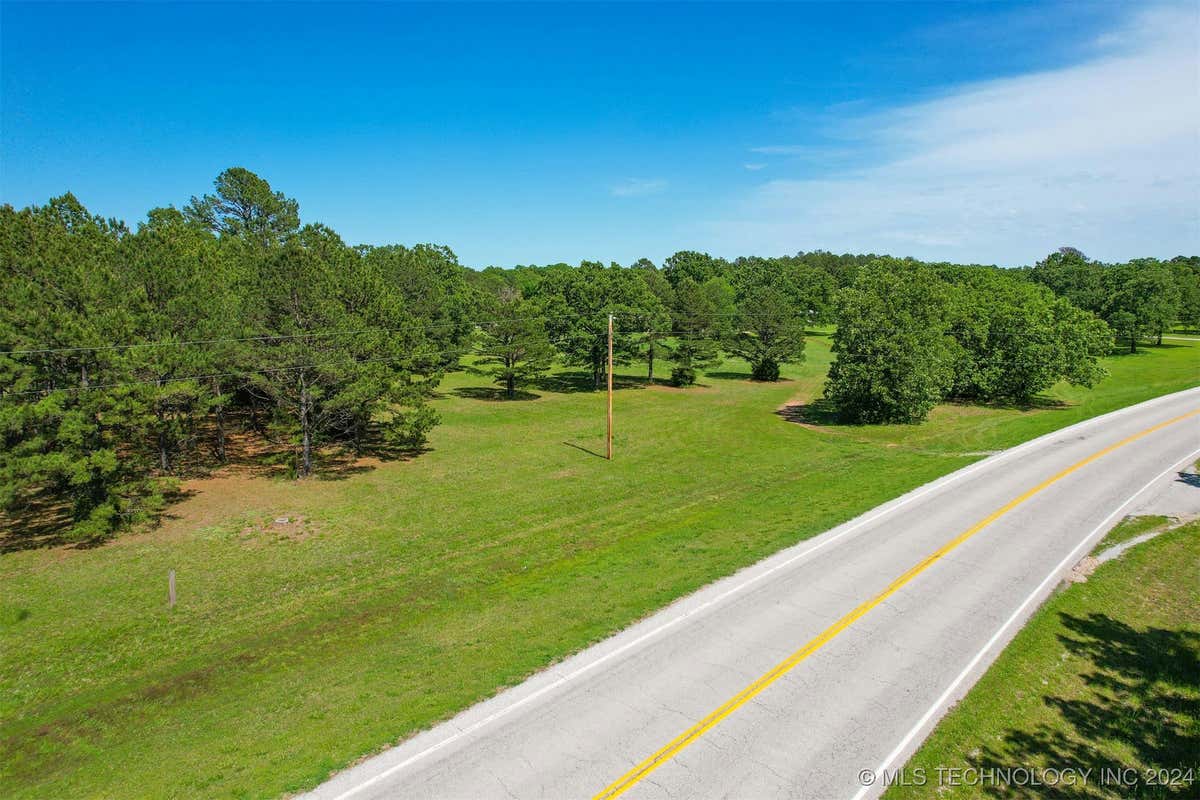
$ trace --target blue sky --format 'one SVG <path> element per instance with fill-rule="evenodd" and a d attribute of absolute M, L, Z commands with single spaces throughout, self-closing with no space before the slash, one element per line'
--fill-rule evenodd
<path fill-rule="evenodd" d="M 1005 264 L 1027 263 L 1064 243 L 1106 260 L 1200 252 L 1200 92 L 1197 87 L 1198 6 L 1049 3 L 535 4 L 22 4 L 2 2 L 0 16 L 0 201 L 22 206 L 71 190 L 94 212 L 136 222 L 153 206 L 185 203 L 226 166 L 245 165 L 300 202 L 303 220 L 328 223 L 352 243 L 445 242 L 469 265 L 660 259 L 679 249 L 702 249 L 728 256 L 826 249 Z"/>

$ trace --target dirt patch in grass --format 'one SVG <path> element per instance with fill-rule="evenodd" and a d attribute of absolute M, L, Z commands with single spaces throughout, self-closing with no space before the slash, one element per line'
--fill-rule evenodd
<path fill-rule="evenodd" d="M 1083 558 L 1080 562 L 1073 567 L 1066 580 L 1070 583 L 1085 583 L 1095 570 L 1100 562 L 1092 556 L 1088 556 Z"/>
<path fill-rule="evenodd" d="M 779 406 L 775 411 L 776 415 L 788 422 L 813 431 L 829 434 L 843 434 L 843 431 L 833 427 L 839 423 L 836 409 L 830 401 L 824 399 L 812 400 L 810 393 L 806 392 L 795 396 Z"/>
<path fill-rule="evenodd" d="M 116 541 L 131 541 L 149 536 L 169 539 L 228 521 L 232 509 L 244 514 L 262 514 L 283 500 L 282 485 L 278 482 L 263 479 L 249 472 L 232 469 L 211 477 L 186 481 L 182 486 L 187 495 L 186 499 L 170 509 L 157 529 L 147 530 L 133 536 L 123 537 Z"/>
<path fill-rule="evenodd" d="M 257 524 L 249 524 L 242 527 L 238 535 L 243 544 L 250 546 L 260 546 L 276 542 L 302 542 L 318 534 L 317 528 L 302 515 L 273 517 Z"/>

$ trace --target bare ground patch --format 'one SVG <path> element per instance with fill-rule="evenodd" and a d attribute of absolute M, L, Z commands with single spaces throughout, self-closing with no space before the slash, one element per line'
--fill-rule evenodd
<path fill-rule="evenodd" d="M 806 392 L 795 396 L 778 407 L 774 413 L 789 423 L 820 433 L 844 435 L 844 431 L 831 427 L 837 423 L 836 411 L 830 402 L 824 399 L 812 400 L 810 394 Z"/>

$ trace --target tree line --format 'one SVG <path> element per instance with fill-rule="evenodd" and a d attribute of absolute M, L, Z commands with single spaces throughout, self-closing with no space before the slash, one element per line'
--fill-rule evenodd
<path fill-rule="evenodd" d="M 91 214 L 70 194 L 22 210 L 0 206 L 0 293 L 0 510 L 13 515 L 44 507 L 66 510 L 70 536 L 90 539 L 159 512 L 181 477 L 255 449 L 283 454 L 297 477 L 312 473 L 317 452 L 332 445 L 354 453 L 397 453 L 420 448 L 439 417 L 428 404 L 445 372 L 468 366 L 486 371 L 509 397 L 560 363 L 582 368 L 597 389 L 606 381 L 608 314 L 616 315 L 615 364 L 645 363 L 647 379 L 686 387 L 728 355 L 746 360 L 754 380 L 778 380 L 781 366 L 803 360 L 806 330 L 832 323 L 835 358 L 825 393 L 848 422 L 917 421 L 940 399 L 1025 402 L 1060 379 L 1088 385 L 1102 374 L 1097 361 L 1117 337 L 1131 346 L 1180 322 L 1200 328 L 1200 258 L 1100 265 L 1067 248 L 1028 269 L 969 267 L 816 251 L 778 258 L 723 258 L 681 250 L 661 263 L 553 265 L 469 270 L 443 245 L 350 246 L 324 224 L 301 224 L 298 204 L 247 169 L 233 168 L 218 175 L 212 191 L 181 206 L 153 209 L 136 228 Z"/>
<path fill-rule="evenodd" d="M 929 265 L 881 258 L 860 272 L 854 283 L 839 294 L 832 348 L 835 355 L 824 393 L 844 420 L 857 423 L 916 422 L 923 420 L 935 404 L 947 399 L 1025 404 L 1060 380 L 1089 387 L 1105 374 L 1097 359 L 1112 350 L 1112 333 L 1103 320 L 1012 270 Z"/>
<path fill-rule="evenodd" d="M 469 278 L 485 295 L 521 298 L 522 314 L 546 317 L 545 333 L 564 337 L 558 348 L 568 363 L 589 366 L 597 388 L 603 382 L 606 351 L 596 332 L 602 329 L 604 313 L 618 313 L 626 323 L 616 338 L 616 363 L 645 362 L 648 380 L 654 380 L 656 364 L 665 359 L 674 364 L 668 381 L 680 387 L 694 383 L 699 372 L 732 355 L 748 362 L 754 380 L 777 380 L 781 365 L 803 360 L 805 328 L 832 324 L 834 360 L 824 394 L 844 421 L 857 423 L 918 422 L 941 400 L 1026 404 L 1060 380 L 1088 387 L 1105 374 L 1098 361 L 1119 339 L 1135 352 L 1138 342 L 1158 338 L 1174 324 L 1200 329 L 1200 258 L 1146 259 L 1111 265 L 1088 260 L 1080 251 L 1066 246 L 1030 268 L 1006 269 L 977 265 L 931 264 L 874 255 L 837 255 L 820 251 L 778 258 L 747 257 L 727 260 L 692 251 L 677 252 L 659 267 L 644 258 L 625 269 L 593 263 L 482 269 Z M 537 376 L 535 371 L 503 377 L 509 388 Z M 553 316 L 568 307 L 581 315 L 565 323 Z M 549 368 L 547 355 L 538 369 Z"/>
<path fill-rule="evenodd" d="M 1107 322 L 1116 336 L 1128 346 L 1130 352 L 1136 352 L 1139 340 L 1154 338 L 1161 345 L 1164 333 L 1177 322 L 1192 331 L 1200 331 L 1200 256 L 1177 257 L 1165 262 L 1150 258 L 1136 259 L 1126 263 L 1106 264 L 1089 259 L 1075 247 L 1063 247 L 1025 272 L 1032 281 L 1047 287 L 1079 308 L 1093 313 Z"/>
<path fill-rule="evenodd" d="M 357 450 L 418 448 L 438 417 L 426 403 L 442 374 L 468 349 L 471 335 L 464 274 L 449 249 L 438 247 L 349 247 L 325 225 L 299 223 L 298 206 L 245 169 L 230 169 L 217 178 L 214 194 L 193 198 L 184 208 L 155 208 L 136 229 L 91 214 L 70 194 L 27 209 L 0 208 L 0 257 L 4 262 L 0 327 L 0 507 L 11 513 L 34 506 L 68 508 L 70 535 L 87 539 L 158 512 L 180 477 L 201 464 L 228 461 L 231 434 L 269 446 L 286 446 L 298 476 L 311 473 L 316 449 L 335 442 Z"/>
<path fill-rule="evenodd" d="M 526 333 L 531 352 L 545 354 L 543 335 L 565 364 L 587 368 L 596 389 L 604 384 L 607 360 L 606 319 L 612 313 L 620 322 L 614 336 L 614 364 L 623 365 L 644 360 L 649 382 L 665 376 L 676 387 L 694 384 L 699 372 L 719 362 L 727 354 L 746 359 L 756 380 L 778 380 L 780 366 L 803 358 L 805 326 L 830 322 L 838 282 L 831 272 L 810 263 L 805 255 L 773 259 L 743 258 L 730 262 L 687 250 L 668 257 L 661 268 L 644 258 L 627 267 L 584 260 L 580 265 L 519 266 L 512 269 L 487 268 L 468 277 L 495 315 L 542 320 Z M 512 340 L 498 345 L 486 330 L 481 353 L 492 363 L 513 364 Z M 537 369 L 527 369 L 520 377 L 502 366 L 496 378 L 510 388 L 537 375 Z M 673 365 L 669 377 L 654 372 L 665 361 Z M 550 363 L 544 355 L 538 363 L 543 371 Z"/>

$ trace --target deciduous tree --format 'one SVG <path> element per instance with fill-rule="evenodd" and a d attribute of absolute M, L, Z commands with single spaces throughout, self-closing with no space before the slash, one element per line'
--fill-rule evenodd
<path fill-rule="evenodd" d="M 844 420 L 855 423 L 920 422 L 951 386 L 953 341 L 947 334 L 948 287 L 929 268 L 912 266 L 892 259 L 881 259 L 860 271 L 854 285 L 840 292 L 837 308 L 837 328 L 833 336 L 834 361 L 830 369 L 824 393 Z"/>
<path fill-rule="evenodd" d="M 546 311 L 548 328 L 553 341 L 568 363 L 587 367 L 591 372 L 594 388 L 600 388 L 605 380 L 608 351 L 606 332 L 608 314 L 616 315 L 621 322 L 614 329 L 614 363 L 626 364 L 638 355 L 641 321 L 649 314 L 661 313 L 661 304 L 642 279 L 632 270 L 585 261 L 578 269 L 550 272 L 537 287 L 537 300 Z"/>
<path fill-rule="evenodd" d="M 1163 332 L 1175 321 L 1180 305 L 1180 292 L 1170 268 L 1154 259 L 1141 259 L 1108 268 L 1105 275 L 1107 296 L 1103 314 L 1118 336 L 1128 342 L 1131 353 L 1135 352 L 1139 338 L 1156 336 L 1160 345 Z"/>

